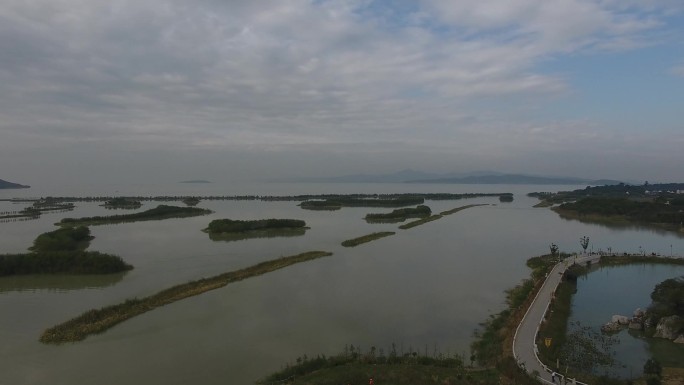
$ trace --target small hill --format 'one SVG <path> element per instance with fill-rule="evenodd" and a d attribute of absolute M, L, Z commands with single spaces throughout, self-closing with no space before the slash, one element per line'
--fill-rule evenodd
<path fill-rule="evenodd" d="M 30 188 L 30 186 L 23 185 L 10 182 L 0 179 L 0 189 L 15 189 L 26 188 Z"/>

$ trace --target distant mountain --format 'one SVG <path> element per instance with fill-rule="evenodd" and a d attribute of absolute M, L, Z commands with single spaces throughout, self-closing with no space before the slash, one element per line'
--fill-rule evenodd
<path fill-rule="evenodd" d="M 410 183 L 441 183 L 464 184 L 515 184 L 538 185 L 614 185 L 622 182 L 618 181 L 605 179 L 597 180 L 593 180 L 580 178 L 564 177 L 555 177 L 537 176 L 518 174 L 500 174 L 498 175 L 484 175 L 450 178 L 426 179 L 407 181 Z"/>
<path fill-rule="evenodd" d="M 200 184 L 212 183 L 211 181 L 203 180 L 189 180 L 185 181 L 178 182 L 181 183 Z"/>
<path fill-rule="evenodd" d="M 427 180 L 463 177 L 485 175 L 502 175 L 494 172 L 453 173 L 441 174 L 418 171 L 410 169 L 404 170 L 389 174 L 358 174 L 330 177 L 317 177 L 301 178 L 295 179 L 294 182 L 325 183 L 403 183 L 418 180 Z M 287 180 L 292 182 L 293 180 Z"/>
<path fill-rule="evenodd" d="M 357 174 L 333 177 L 324 177 L 302 178 L 293 181 L 298 182 L 337 183 L 421 183 L 486 184 L 512 184 L 565 185 L 612 185 L 621 183 L 621 181 L 610 180 L 606 179 L 595 180 L 579 178 L 538 176 L 519 174 L 507 174 L 490 171 L 482 171 L 466 173 L 453 173 L 441 174 L 418 171 L 409 169 L 389 174 Z"/>
<path fill-rule="evenodd" d="M 10 182 L 0 179 L 0 189 L 15 189 L 26 188 L 30 188 L 30 186 L 23 185 Z"/>

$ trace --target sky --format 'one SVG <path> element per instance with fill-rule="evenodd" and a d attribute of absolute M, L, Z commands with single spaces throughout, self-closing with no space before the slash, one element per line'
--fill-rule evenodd
<path fill-rule="evenodd" d="M 684 182 L 684 3 L 680 0 L 277 0 L 3 0 L 0 4 L 0 178 L 24 184 L 93 182 L 136 183 L 207 179 L 221 182 L 367 173 L 378 174 L 410 169 L 439 173 L 487 170 L 542 175 Z"/>

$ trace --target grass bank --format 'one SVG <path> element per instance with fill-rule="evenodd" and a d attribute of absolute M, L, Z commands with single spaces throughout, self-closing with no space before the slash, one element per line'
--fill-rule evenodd
<path fill-rule="evenodd" d="M 450 215 L 463 210 L 474 207 L 487 205 L 485 204 L 473 204 L 471 205 L 467 205 L 448 210 L 444 211 L 439 214 L 430 216 L 425 218 L 410 222 L 403 225 L 399 226 L 400 229 L 408 229 L 428 223 L 434 221 L 438 220 L 445 216 Z"/>
<path fill-rule="evenodd" d="M 192 207 L 181 207 L 164 205 L 160 205 L 155 208 L 137 213 L 107 216 L 100 216 L 77 218 L 64 218 L 55 225 L 62 226 L 85 226 L 123 223 L 140 221 L 159 220 L 174 218 L 190 217 L 210 214 L 213 211 L 210 210 Z"/>
<path fill-rule="evenodd" d="M 341 245 L 345 247 L 354 247 L 358 245 L 370 242 L 378 239 L 396 234 L 395 232 L 376 232 L 370 234 L 355 238 L 343 241 Z"/>
<path fill-rule="evenodd" d="M 88 311 L 77 317 L 48 329 L 44 331 L 40 338 L 41 342 L 51 344 L 80 341 L 92 334 L 101 333 L 121 322 L 159 307 L 212 290 L 220 288 L 237 281 L 264 274 L 296 264 L 331 255 L 332 253 L 321 251 L 312 251 L 300 254 L 267 261 L 242 269 L 174 286 L 147 297 L 130 299 L 118 304 Z"/>

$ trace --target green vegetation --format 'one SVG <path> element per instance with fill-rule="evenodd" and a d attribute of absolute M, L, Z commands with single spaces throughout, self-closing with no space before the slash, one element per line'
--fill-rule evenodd
<path fill-rule="evenodd" d="M 499 384 L 496 370 L 466 368 L 461 357 L 457 355 L 451 357 L 441 354 L 430 356 L 420 354 L 414 350 L 401 354 L 394 345 L 386 354 L 383 350 L 373 347 L 367 352 L 362 352 L 361 348 L 352 346 L 346 347 L 344 352 L 330 357 L 319 356 L 315 358 L 299 357 L 294 365 L 290 365 L 258 382 L 263 384 L 284 383 L 295 385 L 314 384 L 318 385 L 367 384 L 372 379 L 377 384 L 409 385 L 420 384 L 444 384 L 461 385 L 477 383 L 482 384 Z"/>
<path fill-rule="evenodd" d="M 684 189 L 684 184 L 664 184 L 650 185 L 646 183 L 641 186 L 633 186 L 624 184 L 609 186 L 589 187 L 585 189 L 553 193 L 533 193 L 527 194 L 538 198 L 542 201 L 534 207 L 546 207 L 556 204 L 561 204 L 551 208 L 565 218 L 594 222 L 612 224 L 638 223 L 673 230 L 684 231 L 684 198 L 676 192 Z"/>
<path fill-rule="evenodd" d="M 414 208 L 406 208 L 396 209 L 389 213 L 372 213 L 366 215 L 365 220 L 370 223 L 391 223 L 402 222 L 410 218 L 424 218 L 431 215 L 431 209 L 425 205 L 420 205 Z"/>
<path fill-rule="evenodd" d="M 472 205 L 467 205 L 448 210 L 444 211 L 440 213 L 441 216 L 445 216 L 450 215 L 463 210 L 474 207 L 481 206 L 487 206 L 487 204 L 470 204 Z"/>
<path fill-rule="evenodd" d="M 224 233 L 238 233 L 259 230 L 292 229 L 307 227 L 305 221 L 293 219 L 274 219 L 252 220 L 241 220 L 219 219 L 211 221 L 209 225 L 204 231 L 215 234 Z"/>
<path fill-rule="evenodd" d="M 305 235 L 307 228 L 303 228 L 281 228 L 275 229 L 255 230 L 243 232 L 223 233 L 208 233 L 209 237 L 212 241 L 220 241 L 229 242 L 253 239 L 287 237 L 296 237 Z"/>
<path fill-rule="evenodd" d="M 182 198 L 182 202 L 188 206 L 194 207 L 195 206 L 200 203 L 200 199 L 196 197 L 187 197 L 183 199 Z"/>
<path fill-rule="evenodd" d="M 514 199 L 513 194 L 503 194 L 499 196 L 499 201 L 503 203 L 506 203 L 513 202 Z"/>
<path fill-rule="evenodd" d="M 403 225 L 399 226 L 400 229 L 408 229 L 425 224 L 426 223 L 437 220 L 442 218 L 442 215 L 431 215 L 431 216 L 421 219 L 410 222 Z"/>
<path fill-rule="evenodd" d="M 88 227 L 75 227 L 60 229 L 39 235 L 36 239 L 30 253 L 0 255 L 0 276 L 35 274 L 106 274 L 129 270 L 133 267 L 125 263 L 120 257 L 97 252 L 84 252 L 92 238 Z"/>
<path fill-rule="evenodd" d="M 21 254 L 10 254 L 0 255 L 0 276 L 34 274 L 104 274 L 120 272 L 132 269 L 132 266 L 125 263 L 120 257 L 108 254 L 91 251 L 53 251 L 51 252 L 36 252 Z"/>
<path fill-rule="evenodd" d="M 444 211 L 437 215 L 433 215 L 414 221 L 402 225 L 398 227 L 405 230 L 408 229 L 425 224 L 426 223 L 438 220 L 445 216 L 450 215 L 463 210 L 473 207 L 482 206 L 487 204 L 474 204 L 472 205 L 468 205 Z"/>
<path fill-rule="evenodd" d="M 352 239 L 346 240 L 341 243 L 342 246 L 347 247 L 354 247 L 358 245 L 376 240 L 385 237 L 390 236 L 395 234 L 395 232 L 377 232 L 359 237 Z"/>
<path fill-rule="evenodd" d="M 655 324 L 662 318 L 676 315 L 684 318 L 684 277 L 679 277 L 665 280 L 657 285 L 651 294 L 652 303 L 647 312 L 650 318 L 651 316 Z M 684 319 L 678 324 L 678 330 L 675 330 L 675 336 L 684 333 Z"/>
<path fill-rule="evenodd" d="M 61 251 L 68 251 L 83 250 L 87 248 L 91 239 L 95 238 L 90 235 L 89 227 L 79 226 L 78 227 L 64 228 L 41 234 L 34 241 L 33 247 L 29 250 L 40 252 Z"/>
<path fill-rule="evenodd" d="M 305 209 L 324 210 L 336 210 L 342 207 L 401 207 L 413 205 L 419 205 L 424 203 L 424 198 L 420 196 L 406 195 L 400 195 L 386 198 L 376 198 L 349 196 L 338 196 L 321 200 L 308 200 L 301 203 L 300 206 Z"/>
<path fill-rule="evenodd" d="M 129 199 L 129 198 L 118 197 L 106 201 L 103 206 L 108 209 L 135 209 L 140 208 L 142 205 L 141 201 Z"/>
<path fill-rule="evenodd" d="M 77 317 L 48 329 L 40 337 L 40 342 L 55 344 L 84 340 L 88 335 L 101 333 L 121 322 L 159 307 L 212 290 L 220 288 L 232 283 L 287 267 L 299 263 L 331 255 L 332 253 L 320 251 L 312 251 L 300 254 L 267 261 L 242 269 L 202 279 L 171 287 L 148 297 L 131 299 L 119 304 L 88 311 Z"/>
<path fill-rule="evenodd" d="M 99 225 L 143 221 L 188 217 L 211 214 L 211 210 L 191 207 L 180 207 L 164 205 L 160 205 L 155 208 L 147 210 L 142 212 L 122 215 L 101 216 L 78 218 L 64 218 L 56 225 L 65 226 L 92 225 Z"/>

